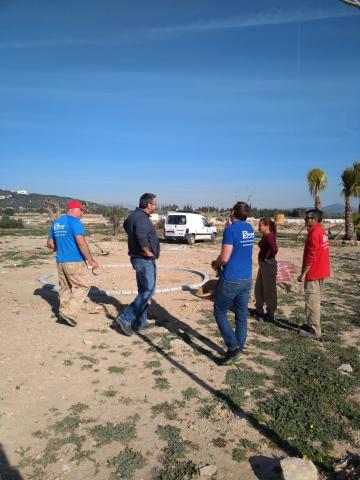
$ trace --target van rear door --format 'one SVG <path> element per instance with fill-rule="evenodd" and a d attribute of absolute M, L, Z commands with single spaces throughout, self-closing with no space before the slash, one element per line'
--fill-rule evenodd
<path fill-rule="evenodd" d="M 170 238 L 181 238 L 185 236 L 186 232 L 187 216 L 183 214 L 168 214 L 165 225 L 165 237 Z"/>

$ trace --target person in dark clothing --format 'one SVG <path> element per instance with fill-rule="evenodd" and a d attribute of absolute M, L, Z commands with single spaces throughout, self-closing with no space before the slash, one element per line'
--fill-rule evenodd
<path fill-rule="evenodd" d="M 133 332 L 151 327 L 147 320 L 148 302 L 155 292 L 156 280 L 156 259 L 158 259 L 160 254 L 160 244 L 154 226 L 149 218 L 156 208 L 157 204 L 156 194 L 146 193 L 140 196 L 139 207 L 128 216 L 123 225 L 128 237 L 128 252 L 132 266 L 136 273 L 136 278 L 138 289 L 138 293 L 134 301 L 127 306 L 122 313 L 117 316 L 116 321 L 124 334 L 130 336 Z"/>
<path fill-rule="evenodd" d="M 258 230 L 262 233 L 262 237 L 258 244 L 259 248 L 258 260 L 259 266 L 255 286 L 255 300 L 256 308 L 253 316 L 260 321 L 273 321 L 275 317 L 275 313 L 277 308 L 277 290 L 276 286 L 277 266 L 276 256 L 278 249 L 276 242 L 276 223 L 269 218 L 260 218 Z M 264 305 L 266 305 L 266 312 L 264 315 Z"/>

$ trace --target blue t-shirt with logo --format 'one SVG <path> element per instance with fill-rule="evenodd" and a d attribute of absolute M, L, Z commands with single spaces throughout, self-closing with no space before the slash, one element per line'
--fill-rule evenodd
<path fill-rule="evenodd" d="M 79 235 L 84 235 L 85 233 L 84 227 L 80 220 L 74 217 L 67 215 L 63 215 L 54 221 L 51 226 L 49 237 L 54 240 L 56 247 L 56 260 L 58 263 L 69 262 L 83 262 L 84 259 L 78 246 L 75 237 Z"/>
<path fill-rule="evenodd" d="M 229 260 L 223 269 L 223 275 L 226 280 L 232 280 L 247 279 L 252 277 L 252 255 L 255 236 L 253 228 L 250 224 L 244 221 L 238 220 L 225 228 L 223 235 L 223 244 L 229 245 L 233 245 L 233 250 Z"/>

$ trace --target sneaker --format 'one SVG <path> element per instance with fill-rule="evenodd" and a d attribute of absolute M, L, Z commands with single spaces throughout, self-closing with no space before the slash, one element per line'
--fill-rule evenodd
<path fill-rule="evenodd" d="M 117 324 L 120 328 L 122 332 L 123 333 L 127 336 L 131 336 L 133 333 L 133 331 L 130 324 L 126 322 L 119 316 L 117 316 L 115 320 Z"/>
<path fill-rule="evenodd" d="M 240 349 L 238 347 L 236 350 L 232 351 L 228 351 L 225 356 L 224 360 L 222 362 L 223 365 L 236 365 L 240 363 L 241 353 L 242 353 Z"/>
<path fill-rule="evenodd" d="M 322 336 L 317 334 L 316 333 L 314 330 L 308 327 L 308 330 L 300 330 L 299 332 L 300 336 L 305 337 L 312 338 L 317 340 L 321 340 Z"/>
<path fill-rule="evenodd" d="M 61 312 L 59 312 L 59 319 L 63 321 L 69 325 L 73 327 L 75 327 L 77 326 L 77 322 L 73 319 L 69 317 Z"/>

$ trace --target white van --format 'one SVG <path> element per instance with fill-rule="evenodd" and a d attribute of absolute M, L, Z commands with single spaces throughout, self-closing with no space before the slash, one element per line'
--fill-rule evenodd
<path fill-rule="evenodd" d="M 190 244 L 194 244 L 196 240 L 208 240 L 213 241 L 215 240 L 217 231 L 215 226 L 211 226 L 206 218 L 199 214 L 184 212 L 169 212 L 166 218 L 164 229 L 164 234 L 165 240 L 177 240 L 184 239 Z"/>

